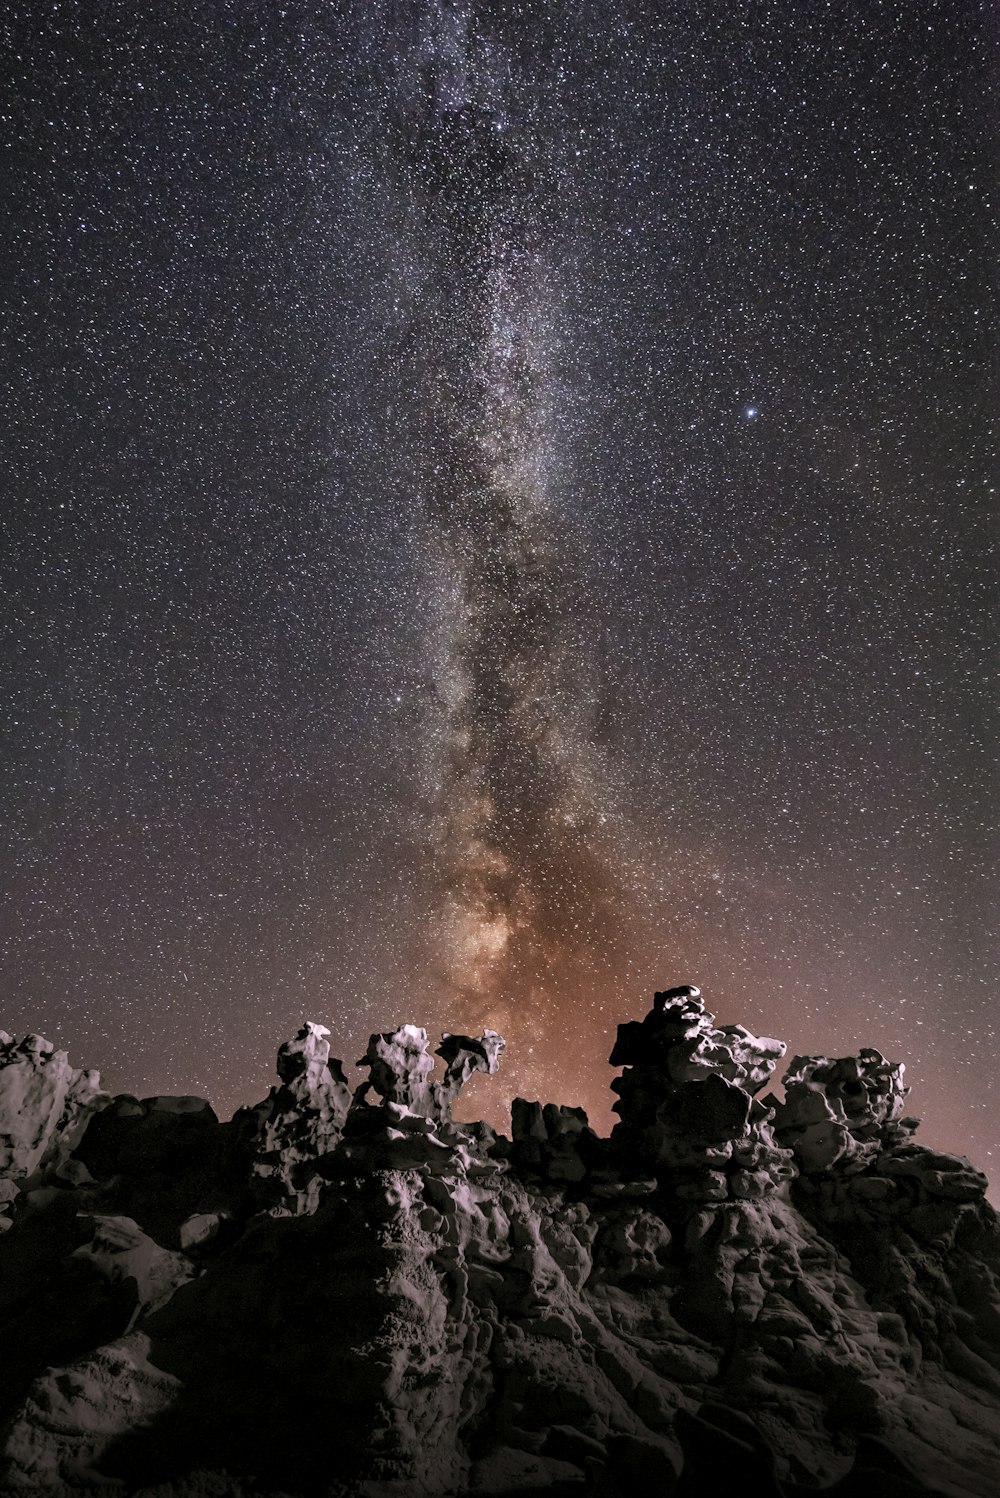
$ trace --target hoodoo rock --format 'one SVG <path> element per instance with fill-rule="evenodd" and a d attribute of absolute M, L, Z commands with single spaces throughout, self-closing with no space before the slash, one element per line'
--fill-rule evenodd
<path fill-rule="evenodd" d="M 692 985 L 659 992 L 646 1019 L 621 1025 L 613 1054 L 618 1124 L 600 1139 L 580 1109 L 516 1098 L 510 1140 L 484 1124 L 454 1122 L 451 1106 L 472 1074 L 496 1074 L 505 1045 L 499 1035 L 446 1036 L 433 1054 L 425 1030 L 411 1024 L 370 1038 L 366 1081 L 353 1091 L 321 1025 L 308 1023 L 278 1051 L 278 1085 L 225 1124 L 202 1099 L 109 1097 L 43 1040 L 0 1044 L 0 1442 L 0 1493 L 186 1498 L 429 1498 L 547 1494 L 601 1498 L 726 1492 L 789 1498 L 826 1490 L 843 1498 L 993 1498 L 1000 1469 L 1000 1232 L 982 1174 L 966 1161 L 920 1147 L 904 1110 L 903 1067 L 868 1049 L 848 1058 L 795 1057 L 784 1079 L 784 1097 L 761 1096 L 786 1047 L 736 1025 L 718 1026 Z"/>
<path fill-rule="evenodd" d="M 340 1060 L 330 1058 L 329 1029 L 307 1020 L 295 1038 L 280 1047 L 276 1063 L 280 1082 L 260 1105 L 239 1111 L 233 1123 L 252 1158 L 251 1171 L 261 1204 L 295 1213 L 313 1210 L 318 1199 L 317 1162 L 332 1151 L 340 1140 L 352 1097 Z"/>

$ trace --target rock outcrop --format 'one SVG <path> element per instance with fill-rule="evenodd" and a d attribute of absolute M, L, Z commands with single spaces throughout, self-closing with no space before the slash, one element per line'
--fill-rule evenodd
<path fill-rule="evenodd" d="M 353 1092 L 321 1026 L 309 1023 L 278 1052 L 278 1082 L 265 1101 L 223 1124 L 203 1100 L 110 1098 L 37 1037 L 0 1050 L 0 1193 L 10 1228 L 0 1239 L 0 1492 L 153 1498 L 442 1498 L 446 1494 L 699 1495 L 727 1490 L 789 1498 L 824 1489 L 844 1497 L 993 1494 L 1000 1465 L 1000 1235 L 980 1171 L 914 1143 L 900 1067 L 870 1050 L 846 1059 L 795 1058 L 781 1100 L 761 1096 L 785 1047 L 735 1025 L 718 1027 L 693 986 L 658 993 L 644 1021 L 622 1025 L 612 1057 L 619 1120 L 609 1139 L 597 1137 L 583 1110 L 515 1099 L 511 1138 L 452 1118 L 453 1101 L 474 1072 L 496 1073 L 504 1047 L 499 1035 L 445 1036 L 433 1057 L 425 1030 L 409 1025 L 372 1037 L 364 1061 L 369 1078 Z"/>
<path fill-rule="evenodd" d="M 72 1068 L 65 1053 L 37 1034 L 28 1035 L 18 1043 L 7 1032 L 0 1030 L 0 1232 L 10 1225 L 10 1206 L 20 1185 L 43 1166 L 55 1167 L 67 1160 L 93 1112 L 111 1100 L 100 1089 L 98 1072 Z"/>
<path fill-rule="evenodd" d="M 764 1197 L 793 1174 L 790 1151 L 777 1145 L 771 1128 L 775 1111 L 754 1098 L 771 1076 L 786 1047 L 782 1041 L 757 1038 L 739 1024 L 716 1028 L 695 987 L 687 985 L 655 995 L 654 1007 L 642 1022 L 621 1025 L 610 1063 L 628 1068 L 611 1086 L 620 1099 L 613 1109 L 621 1117 L 610 1141 L 622 1160 L 637 1160 L 654 1170 L 668 1195 L 693 1202 L 716 1203 L 730 1199 L 752 1200 Z"/>
<path fill-rule="evenodd" d="M 316 1209 L 319 1186 L 316 1163 L 336 1148 L 353 1098 L 340 1061 L 330 1057 L 329 1029 L 307 1021 L 294 1039 L 280 1046 L 276 1063 L 280 1082 L 260 1105 L 239 1111 L 234 1121 L 235 1130 L 242 1138 L 259 1202 L 276 1212 L 297 1214 Z"/>

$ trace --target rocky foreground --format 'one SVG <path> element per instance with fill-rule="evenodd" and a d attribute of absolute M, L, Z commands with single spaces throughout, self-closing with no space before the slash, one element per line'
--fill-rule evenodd
<path fill-rule="evenodd" d="M 785 1101 L 759 1097 L 785 1048 L 735 1025 L 717 1028 L 693 987 L 658 994 L 644 1021 L 622 1025 L 612 1058 L 620 1119 L 609 1140 L 596 1137 L 581 1110 L 514 1100 L 512 1140 L 483 1125 L 451 1122 L 451 1104 L 473 1071 L 497 1072 L 504 1043 L 498 1035 L 444 1037 L 438 1079 L 424 1030 L 410 1026 L 370 1039 L 368 1080 L 353 1094 L 320 1026 L 308 1024 L 278 1052 L 279 1085 L 224 1124 L 200 1098 L 113 1098 L 39 1036 L 0 1044 L 0 1493 L 141 1495 L 145 1498 L 395 1498 L 456 1494 L 703 1495 L 797 1495 L 821 1489 L 853 1498 L 900 1498 L 919 1493 L 993 1497 L 1000 1488 L 1000 1238 L 982 1174 L 965 1161 L 914 1144 L 900 1066 L 867 1049 L 848 1059 L 796 1058 L 785 1076 Z"/>

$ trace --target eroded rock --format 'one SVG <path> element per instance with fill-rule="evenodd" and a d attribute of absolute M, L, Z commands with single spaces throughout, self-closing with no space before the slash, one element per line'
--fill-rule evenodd
<path fill-rule="evenodd" d="M 100 1074 L 96 1070 L 72 1068 L 65 1053 L 40 1036 L 31 1034 L 20 1041 L 0 1030 L 0 1179 L 22 1181 L 47 1164 L 68 1157 L 92 1114 L 110 1099 L 100 1088 Z"/>
<path fill-rule="evenodd" d="M 823 1171 L 836 1164 L 851 1170 L 863 1170 L 883 1150 L 909 1138 L 918 1121 L 900 1119 L 908 1089 L 903 1084 L 904 1064 L 888 1062 L 876 1049 L 864 1049 L 856 1056 L 831 1060 L 825 1057 L 794 1057 L 784 1079 L 785 1100 L 775 1107 L 775 1127 L 780 1140 L 792 1148 L 800 1168 L 806 1172 Z"/>
<path fill-rule="evenodd" d="M 848 1498 L 877 1491 L 992 1498 L 1000 1452 L 1000 1231 L 970 1163 L 916 1145 L 903 1110 L 902 1068 L 867 1050 L 852 1058 L 795 1058 L 782 1104 L 758 1097 L 784 1046 L 734 1025 L 718 1027 L 693 987 L 660 993 L 645 1021 L 621 1026 L 615 1052 L 619 1121 L 609 1141 L 597 1138 L 582 1110 L 515 1099 L 511 1141 L 484 1125 L 453 1123 L 451 1105 L 471 1075 L 496 1073 L 504 1046 L 498 1035 L 445 1036 L 434 1057 L 425 1031 L 412 1025 L 371 1037 L 367 1080 L 353 1095 L 323 1027 L 309 1022 L 278 1053 L 279 1082 L 264 1102 L 221 1125 L 203 1099 L 113 1099 L 79 1135 L 34 1129 L 34 1173 L 5 1177 L 13 1227 L 0 1242 L 0 1414 L 4 1418 L 2 1492 L 171 1498 L 459 1498 L 548 1492 L 612 1498 L 643 1492 L 755 1491 L 792 1498 L 825 1485 Z M 36 1045 L 11 1064 L 42 1072 L 52 1051 Z"/>
<path fill-rule="evenodd" d="M 251 1157 L 250 1168 L 260 1202 L 272 1208 L 296 1214 L 314 1209 L 318 1195 L 317 1162 L 334 1150 L 340 1138 L 353 1097 L 340 1061 L 330 1056 L 329 1029 L 307 1020 L 294 1039 L 280 1046 L 276 1064 L 280 1082 L 260 1105 L 239 1111 L 233 1123 Z"/>
<path fill-rule="evenodd" d="M 716 1027 L 695 986 L 686 985 L 655 995 L 653 1008 L 642 1022 L 620 1026 L 610 1063 L 628 1068 L 610 1085 L 620 1098 L 614 1109 L 621 1119 L 610 1137 L 614 1153 L 656 1170 L 665 1189 L 689 1204 L 758 1197 L 778 1186 L 792 1175 L 791 1151 L 777 1144 L 771 1126 L 775 1112 L 753 1096 L 768 1080 L 785 1048 L 783 1041 L 755 1037 L 742 1026 Z"/>
<path fill-rule="evenodd" d="M 446 1062 L 445 1078 L 436 1081 L 431 1075 L 435 1067 L 434 1056 L 430 1053 L 427 1030 L 407 1023 L 395 1031 L 372 1035 L 365 1055 L 357 1064 L 369 1070 L 369 1080 L 358 1090 L 357 1101 L 363 1101 L 371 1091 L 391 1108 L 442 1124 L 450 1123 L 452 1106 L 466 1083 L 478 1071 L 492 1076 L 497 1073 L 505 1046 L 504 1040 L 495 1031 L 487 1030 L 479 1038 L 445 1033 L 436 1054 Z"/>

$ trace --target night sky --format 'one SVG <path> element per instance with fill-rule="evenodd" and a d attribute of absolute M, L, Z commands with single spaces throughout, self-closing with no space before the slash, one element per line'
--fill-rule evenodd
<path fill-rule="evenodd" d="M 969 0 L 778 3 L 490 0 L 474 6 L 356 0 L 210 3 L 36 0 L 3 13 L 5 171 L 3 456 L 0 1028 L 44 1033 L 120 1091 L 204 1092 L 222 1114 L 264 1095 L 277 1047 L 306 1017 L 330 1025 L 334 1052 L 353 1062 L 375 1028 L 500 1029 L 509 1043 L 500 1079 L 472 1086 L 471 1109 L 497 1120 L 514 1092 L 583 1104 L 605 1129 L 614 1025 L 645 1012 L 650 989 L 695 980 L 719 1018 L 788 1040 L 790 1051 L 842 1054 L 869 1044 L 906 1063 L 924 1139 L 994 1168 L 1000 1145 L 996 1015 L 995 621 L 990 529 L 995 514 L 997 11 Z"/>

